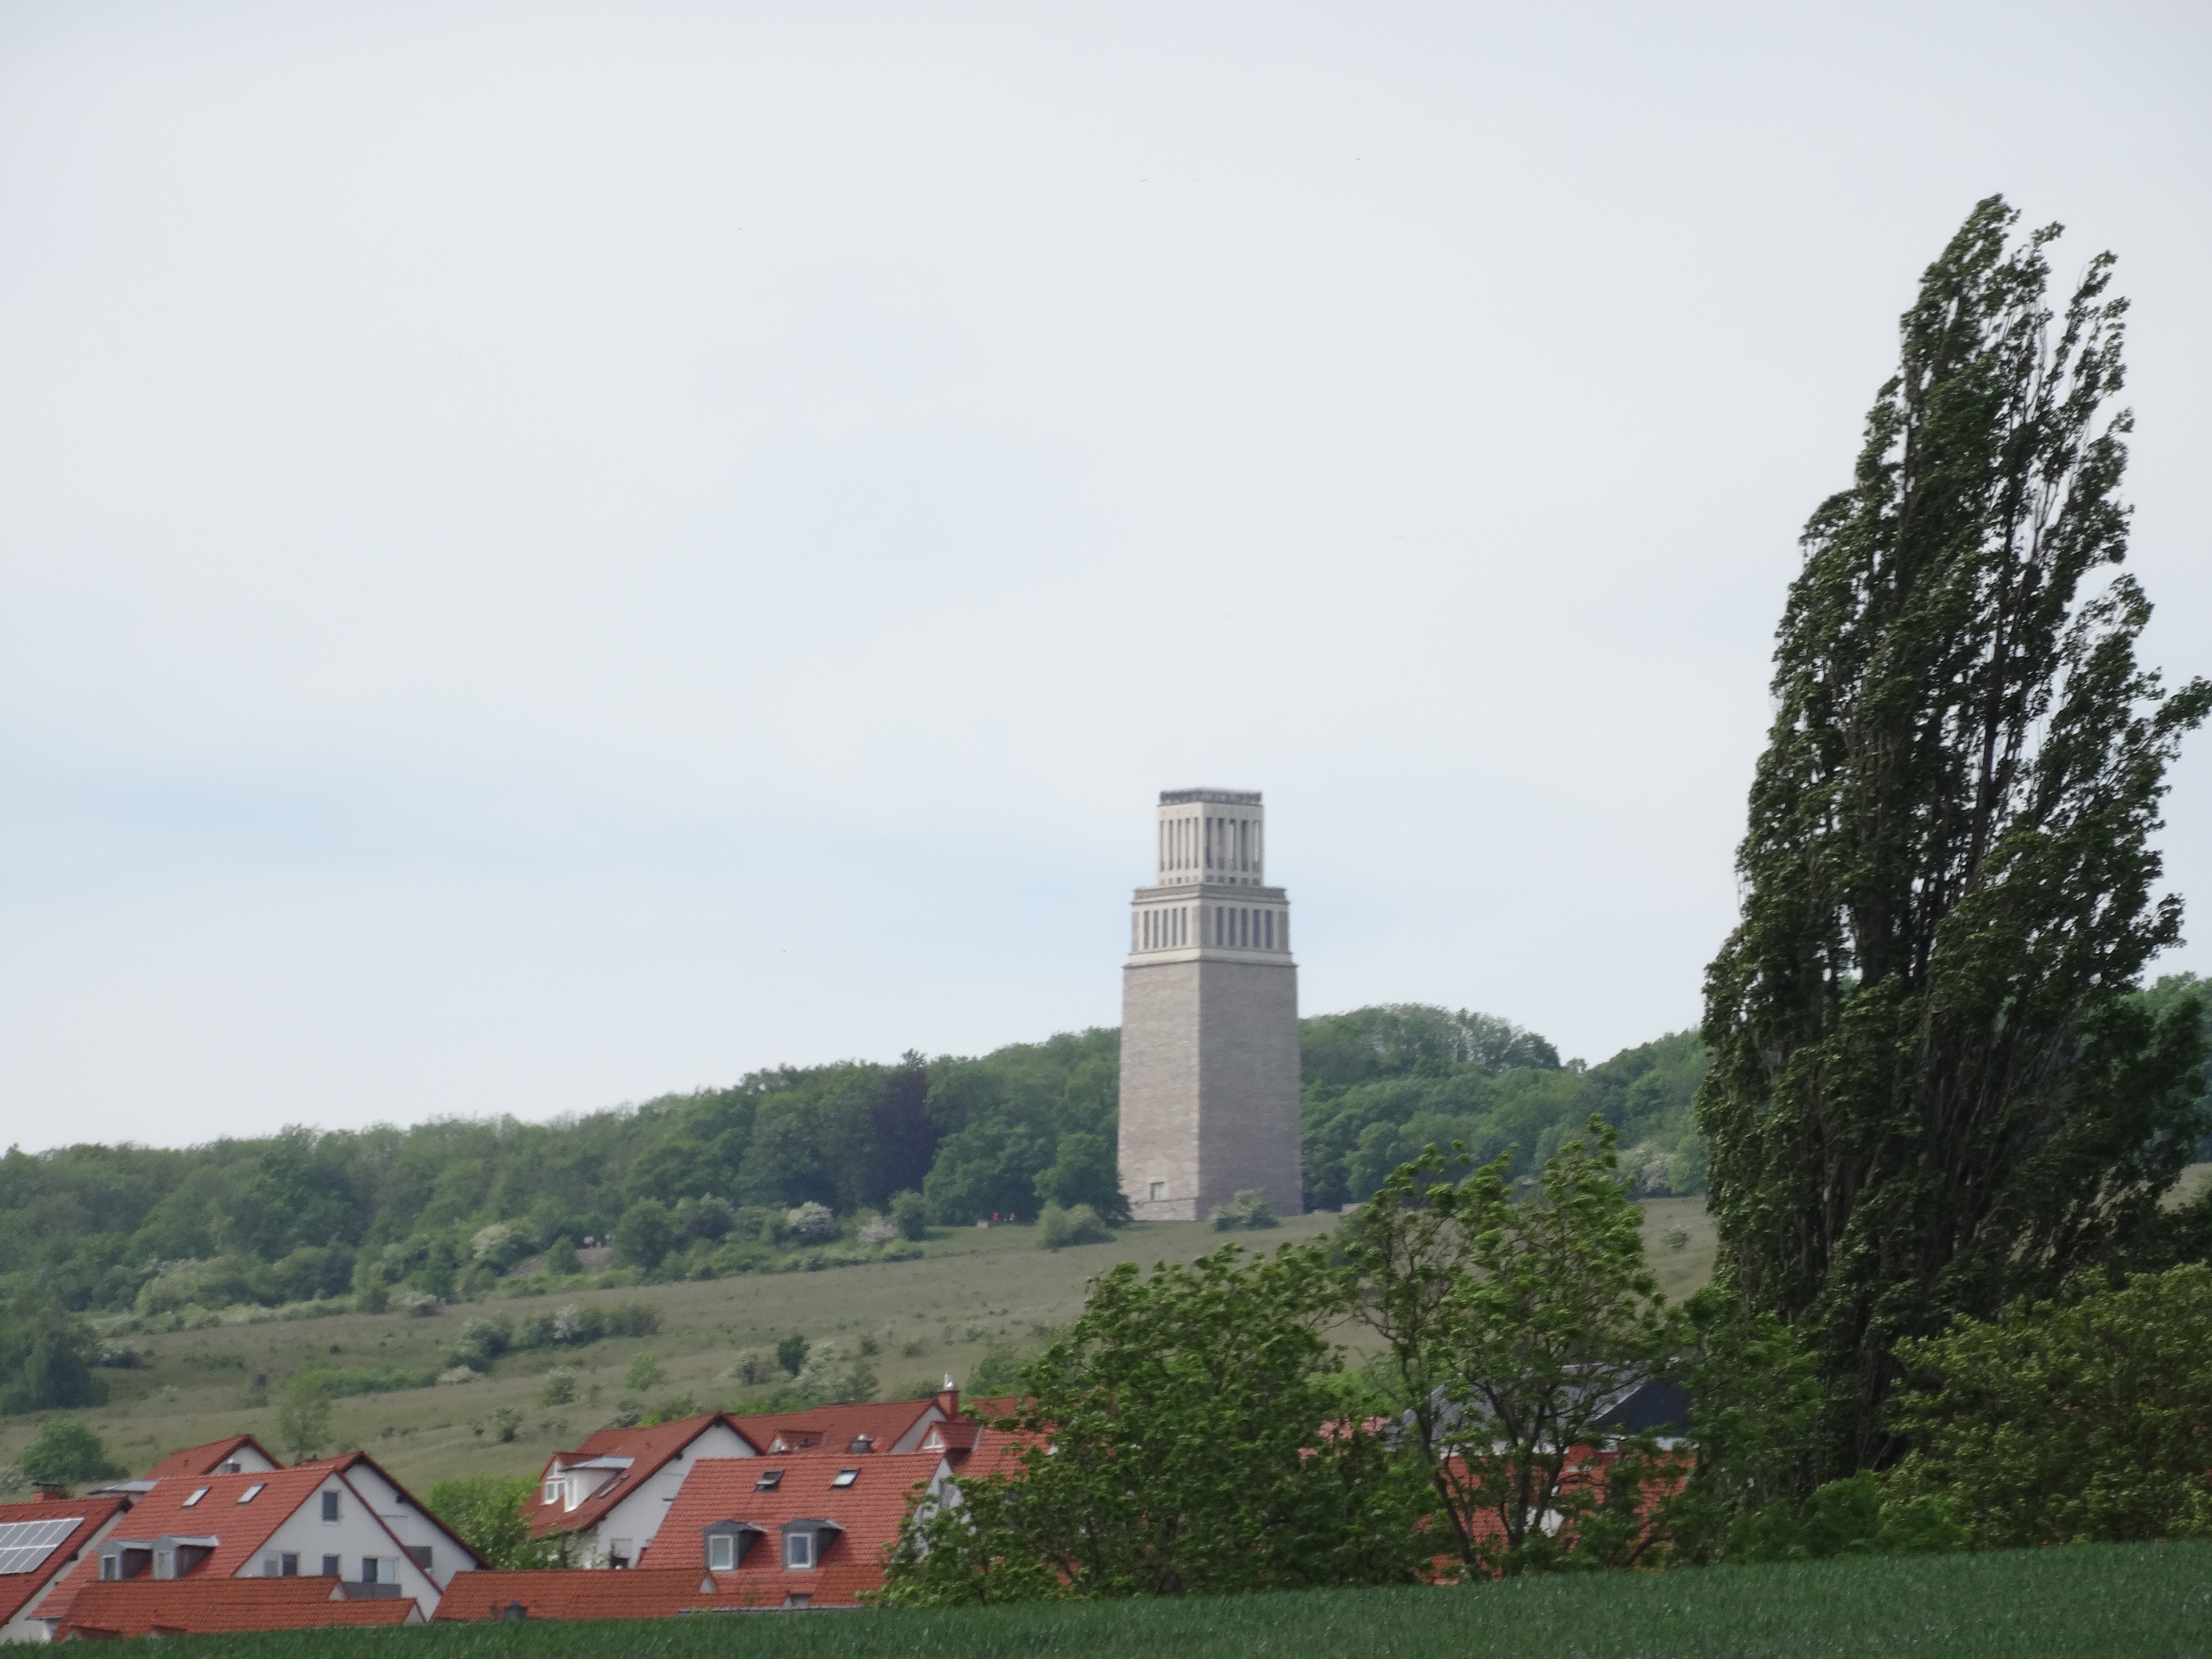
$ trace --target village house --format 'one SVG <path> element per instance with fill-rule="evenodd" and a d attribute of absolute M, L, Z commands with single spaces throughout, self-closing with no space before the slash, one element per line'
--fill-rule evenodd
<path fill-rule="evenodd" d="M 0 1642 L 44 1641 L 50 1632 L 39 1615 L 68 1570 L 116 1527 L 131 1508 L 130 1498 L 118 1494 L 76 1498 L 52 1491 L 33 1502 L 0 1504 Z"/>
<path fill-rule="evenodd" d="M 326 1596 L 360 1601 L 407 1601 L 427 1620 L 454 1576 L 483 1565 L 473 1550 L 425 1510 L 365 1453 L 355 1452 L 285 1468 L 259 1466 L 270 1461 L 248 1441 L 234 1441 L 175 1454 L 144 1480 L 120 1483 L 114 1495 L 129 1504 L 128 1514 L 78 1556 L 32 1615 L 50 1637 L 72 1623 L 71 1602 L 79 1591 L 99 1583 L 308 1578 L 320 1580 Z M 238 1591 L 240 1606 L 256 1593 Z"/>
<path fill-rule="evenodd" d="M 586 1569 L 634 1567 L 658 1530 L 669 1504 L 698 1458 L 741 1458 L 757 1455 L 762 1449 L 724 1413 L 709 1413 L 647 1427 L 602 1429 L 587 1437 L 575 1450 L 554 1453 L 541 1473 L 536 1503 L 525 1513 L 533 1538 L 561 1540 L 565 1558 L 573 1566 Z"/>
<path fill-rule="evenodd" d="M 919 1401 L 836 1406 L 806 1411 L 737 1417 L 714 1412 L 647 1427 L 600 1429 L 574 1449 L 553 1454 L 540 1474 L 537 1500 L 526 1515 L 532 1536 L 563 1540 L 568 1562 L 579 1568 L 633 1568 L 641 1565 L 675 1496 L 699 1460 L 742 1458 L 819 1447 L 858 1445 L 902 1452 L 915 1450 L 932 1427 L 957 1417 L 958 1391 L 951 1388 L 936 1396 Z"/>
<path fill-rule="evenodd" d="M 284 1467 L 249 1434 L 174 1451 L 156 1463 L 142 1480 L 122 1482 L 104 1490 L 118 1491 L 145 1491 L 164 1479 L 201 1476 L 215 1474 L 234 1474 L 271 1470 Z"/>
<path fill-rule="evenodd" d="M 888 1557 L 911 1505 L 944 1501 L 951 1478 L 1011 1469 L 1029 1440 L 957 1415 L 957 1396 L 950 1390 L 933 1402 L 948 1410 L 921 1418 L 889 1449 L 880 1450 L 864 1435 L 797 1446 L 751 1461 L 706 1461 L 697 1465 L 670 1510 L 650 1559 L 657 1569 L 702 1571 L 714 1582 L 717 1607 L 803 1608 L 858 1605 L 863 1595 L 882 1589 Z M 1011 1407 L 1012 1401 L 979 1401 L 986 1415 Z"/>
<path fill-rule="evenodd" d="M 1010 1467 L 1026 1441 L 962 1417 L 957 1389 L 927 1400 L 839 1406 L 726 1419 L 749 1449 L 733 1456 L 697 1455 L 695 1448 L 728 1441 L 708 1438 L 701 1418 L 652 1430 L 606 1430 L 548 1464 L 549 1483 L 592 1460 L 635 1456 L 635 1469 L 657 1456 L 649 1489 L 674 1486 L 652 1515 L 653 1531 L 624 1556 L 629 1570 L 608 1573 L 587 1568 L 476 1576 L 450 1594 L 436 1615 L 441 1621 L 537 1619 L 632 1619 L 758 1609 L 850 1607 L 884 1583 L 885 1562 L 913 1498 L 941 1499 L 950 1476 Z M 1012 1409 L 1012 1401 L 979 1401 L 987 1415 Z M 671 1444 L 686 1449 L 680 1468 Z"/>

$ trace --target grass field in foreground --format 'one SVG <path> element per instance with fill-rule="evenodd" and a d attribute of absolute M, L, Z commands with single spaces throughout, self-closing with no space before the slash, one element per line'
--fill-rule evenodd
<path fill-rule="evenodd" d="M 610 1655 L 684 1658 L 740 1651 L 749 1659 L 1116 1659 L 1134 1652 L 1173 1652 L 1178 1659 L 1243 1659 L 1255 1654 L 1308 1659 L 1747 1659 L 1755 1656 L 1949 1655 L 1960 1659 L 2101 1656 L 2133 1659 L 2203 1654 L 2212 1647 L 2212 1544 L 2071 1547 L 1964 1557 L 1891 1558 L 1638 1575 L 1536 1578 L 1449 1589 L 1322 1592 L 1232 1599 L 1060 1604 L 957 1610 L 704 1615 L 646 1623 L 471 1625 L 167 1640 L 164 1649 L 209 1659 L 605 1659 Z"/>

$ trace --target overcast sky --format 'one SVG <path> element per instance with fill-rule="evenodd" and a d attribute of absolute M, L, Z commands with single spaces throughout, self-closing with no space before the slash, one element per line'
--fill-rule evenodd
<path fill-rule="evenodd" d="M 2212 668 L 2203 480 L 2212 436 L 2211 28 L 2204 5 L 1162 4 L 212 3 L 4 0 L 0 48 L 0 1143 L 158 1142 L 460 1113 L 550 1116 L 835 1058 L 971 1051 L 1117 1019 L 1129 889 L 1148 876 L 1156 793 L 1193 784 L 1264 790 L 1310 1013 L 1408 999 L 1504 1014 L 1589 1060 L 1697 1021 L 1701 971 L 1735 916 L 1731 857 L 1765 719 L 1770 640 L 1806 515 L 1847 473 L 1917 274 L 1982 195 L 2067 222 L 2060 273 L 2112 247 L 2132 313 L 2134 563 L 2159 607 L 2147 654 L 2177 677 Z M 2164 965 L 2212 972 L 2212 741 L 2179 769 L 2164 844 L 2197 940 Z"/>

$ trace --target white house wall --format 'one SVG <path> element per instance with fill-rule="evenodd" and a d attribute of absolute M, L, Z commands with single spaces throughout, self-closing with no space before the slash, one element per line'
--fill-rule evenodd
<path fill-rule="evenodd" d="M 414 1565 L 369 1504 L 342 1479 L 334 1474 L 270 1534 L 240 1571 L 239 1577 L 264 1577 L 265 1557 L 297 1553 L 301 1576 L 317 1576 L 324 1554 L 338 1556 L 341 1580 L 361 1583 L 362 1558 L 397 1560 L 396 1578 L 401 1595 L 415 1600 L 426 1618 L 434 1612 L 441 1593 L 441 1584 Z M 326 1522 L 321 1518 L 321 1491 L 340 1492 L 338 1519 Z M 220 1534 L 220 1526 L 209 1528 Z"/>
<path fill-rule="evenodd" d="M 917 1449 L 929 1428 L 933 1425 L 949 1420 L 942 1407 L 933 1401 L 908 1429 L 887 1449 L 894 1453 L 908 1453 Z"/>
<path fill-rule="evenodd" d="M 429 1547 L 432 1553 L 429 1576 L 441 1591 L 458 1571 L 471 1570 L 475 1564 L 463 1546 L 437 1522 L 411 1504 L 400 1489 L 371 1466 L 357 1464 L 343 1476 L 403 1546 Z"/>
<path fill-rule="evenodd" d="M 605 1565 L 614 1553 L 617 1540 L 629 1544 L 631 1565 L 642 1565 L 641 1555 L 659 1532 L 660 1524 L 693 1464 L 701 1458 L 749 1457 L 759 1455 L 745 1438 L 725 1424 L 714 1423 L 706 1428 L 659 1469 L 613 1505 L 582 1539 L 592 1565 Z"/>

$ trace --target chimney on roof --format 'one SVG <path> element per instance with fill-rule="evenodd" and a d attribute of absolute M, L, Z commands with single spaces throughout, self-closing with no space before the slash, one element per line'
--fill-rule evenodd
<path fill-rule="evenodd" d="M 864 1454 L 872 1453 L 874 1448 L 872 1437 L 864 1433 L 856 1436 L 848 1444 L 848 1452 L 854 1454 Z"/>
<path fill-rule="evenodd" d="M 957 1418 L 959 1413 L 960 1395 L 954 1376 L 948 1373 L 945 1375 L 943 1389 L 936 1395 L 936 1402 L 947 1418 Z"/>
<path fill-rule="evenodd" d="M 70 1500 L 71 1489 L 67 1484 L 51 1481 L 37 1481 L 33 1484 L 40 1502 L 62 1502 Z"/>

